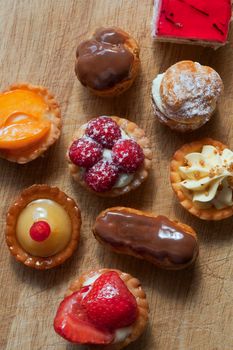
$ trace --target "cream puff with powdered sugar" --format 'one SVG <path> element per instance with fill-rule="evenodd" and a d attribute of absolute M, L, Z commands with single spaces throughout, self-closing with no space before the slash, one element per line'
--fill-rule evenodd
<path fill-rule="evenodd" d="M 165 73 L 157 75 L 152 84 L 152 98 L 155 114 L 159 121 L 164 124 L 177 131 L 183 132 L 190 131 L 197 129 L 209 121 L 215 110 L 218 98 L 220 97 L 223 91 L 223 83 L 218 73 L 210 67 L 202 65 L 196 62 L 188 61 L 181 61 L 168 68 Z"/>

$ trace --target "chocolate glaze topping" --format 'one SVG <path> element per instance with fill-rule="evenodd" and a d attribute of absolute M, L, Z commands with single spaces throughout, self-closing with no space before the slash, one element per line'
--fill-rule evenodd
<path fill-rule="evenodd" d="M 187 233 L 181 229 L 179 225 L 164 216 L 151 217 L 135 214 L 122 209 L 123 210 L 111 210 L 105 213 L 104 215 L 97 218 L 94 228 L 94 234 L 104 242 L 111 245 L 114 249 L 129 249 L 134 253 L 141 256 L 143 258 L 150 258 L 150 261 L 160 264 L 162 264 L 164 259 L 168 259 L 173 264 L 187 264 L 195 258 L 198 251 L 197 241 L 192 235 Z"/>
<path fill-rule="evenodd" d="M 95 33 L 91 39 L 83 42 L 78 46 L 76 54 L 77 58 L 76 62 L 75 71 L 82 84 L 91 88 L 98 90 L 102 90 L 113 87 L 116 84 L 122 81 L 130 78 L 130 72 L 134 58 L 133 54 L 126 48 L 124 44 L 128 37 L 121 32 L 114 28 L 100 28 Z"/>

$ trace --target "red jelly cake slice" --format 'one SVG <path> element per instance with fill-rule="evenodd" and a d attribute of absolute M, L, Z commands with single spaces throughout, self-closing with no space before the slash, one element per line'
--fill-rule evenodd
<path fill-rule="evenodd" d="M 227 42 L 232 9 L 231 0 L 155 0 L 154 4 L 153 37 L 159 41 L 168 41 L 180 43 L 194 43 L 217 48 L 226 44 Z"/>

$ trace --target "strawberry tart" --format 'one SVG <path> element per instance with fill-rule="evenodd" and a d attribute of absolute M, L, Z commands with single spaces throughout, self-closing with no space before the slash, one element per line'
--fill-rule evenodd
<path fill-rule="evenodd" d="M 75 135 L 67 153 L 70 171 L 73 178 L 86 188 L 99 195 L 112 197 L 124 194 L 137 187 L 147 178 L 149 170 L 151 166 L 152 153 L 149 147 L 149 142 L 145 135 L 144 131 L 134 123 L 122 118 L 102 116 L 91 120 L 86 124 L 80 127 L 78 131 Z"/>
<path fill-rule="evenodd" d="M 126 346 L 137 339 L 142 333 L 147 323 L 149 311 L 145 293 L 142 289 L 139 281 L 128 274 L 117 270 L 101 269 L 99 270 L 86 273 L 76 280 L 69 288 L 64 299 L 59 306 L 54 321 L 54 329 L 60 336 L 73 343 L 87 345 L 92 349 L 118 350 Z"/>

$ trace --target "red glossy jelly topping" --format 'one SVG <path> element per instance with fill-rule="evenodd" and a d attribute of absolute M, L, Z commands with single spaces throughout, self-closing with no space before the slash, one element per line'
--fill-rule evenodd
<path fill-rule="evenodd" d="M 50 225 L 45 221 L 36 221 L 31 227 L 29 232 L 32 239 L 36 241 L 41 242 L 45 240 L 49 237 L 51 230 Z"/>
<path fill-rule="evenodd" d="M 193 39 L 210 41 L 222 43 L 226 42 L 228 33 L 231 16 L 231 0 L 162 0 L 160 5 L 159 16 L 156 20 L 158 22 L 156 26 L 156 31 L 155 35 L 159 37 L 176 37 L 186 39 Z"/>

